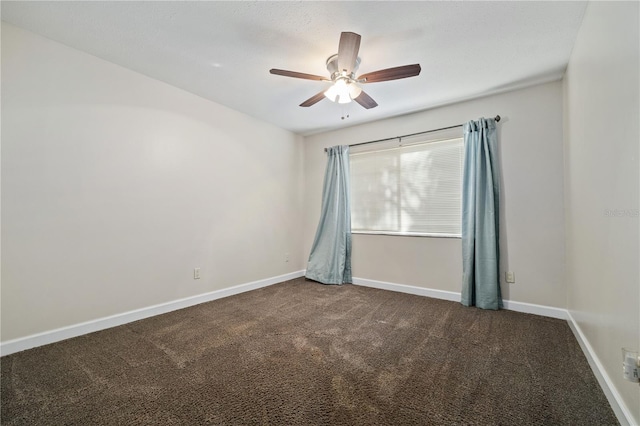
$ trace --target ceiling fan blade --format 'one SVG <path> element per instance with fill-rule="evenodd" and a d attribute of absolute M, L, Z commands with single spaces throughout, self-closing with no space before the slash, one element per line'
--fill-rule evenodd
<path fill-rule="evenodd" d="M 332 81 L 325 77 L 309 74 L 291 71 L 285 70 L 276 69 L 272 69 L 269 71 L 271 74 L 284 76 L 311 80 L 324 81 Z"/>
<path fill-rule="evenodd" d="M 338 65 L 339 71 L 345 70 L 349 74 L 353 71 L 356 65 L 360 44 L 361 36 L 352 32 L 342 32 L 340 39 L 338 53 Z"/>
<path fill-rule="evenodd" d="M 421 71 L 421 68 L 419 64 L 415 64 L 411 65 L 408 65 L 385 69 L 364 74 L 358 77 L 358 81 L 363 80 L 364 83 L 380 82 L 411 77 L 419 75 Z"/>
<path fill-rule="evenodd" d="M 379 106 L 378 105 L 375 100 L 374 100 L 367 94 L 363 91 L 362 91 L 359 96 L 354 99 L 354 101 L 355 101 L 365 108 L 368 109 L 375 108 L 373 107 Z"/>
<path fill-rule="evenodd" d="M 299 106 L 304 107 L 309 107 L 315 104 L 321 100 L 325 98 L 324 91 L 322 91 L 308 99 L 299 105 Z"/>

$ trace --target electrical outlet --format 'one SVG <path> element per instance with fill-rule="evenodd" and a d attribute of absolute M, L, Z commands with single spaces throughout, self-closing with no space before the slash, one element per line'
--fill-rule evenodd
<path fill-rule="evenodd" d="M 194 268 L 193 275 L 194 280 L 197 280 L 201 278 L 201 273 L 200 268 Z"/>
<path fill-rule="evenodd" d="M 289 262 L 290 256 L 290 254 L 289 253 L 285 253 L 285 262 Z"/>
<path fill-rule="evenodd" d="M 510 271 L 507 271 L 505 274 L 506 278 L 506 282 L 509 283 L 515 283 L 515 276 L 514 272 Z"/>

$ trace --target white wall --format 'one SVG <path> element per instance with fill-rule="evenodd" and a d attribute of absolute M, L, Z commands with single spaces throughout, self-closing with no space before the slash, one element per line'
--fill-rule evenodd
<path fill-rule="evenodd" d="M 324 147 L 341 144 L 351 144 L 406 134 L 458 124 L 484 116 L 489 117 L 499 114 L 504 119 L 498 124 L 500 154 L 503 172 L 502 193 L 502 235 L 501 239 L 502 271 L 511 270 L 516 273 L 516 284 L 507 285 L 502 274 L 503 298 L 515 301 L 565 308 L 564 260 L 562 87 L 561 82 L 553 82 L 525 89 L 487 97 L 408 115 L 311 136 L 305 138 L 304 244 L 305 256 L 308 256 L 319 217 L 323 175 L 326 161 Z M 459 239 L 365 235 L 353 235 L 353 275 L 357 277 L 440 290 L 459 292 L 461 284 L 461 245 Z M 384 101 L 380 98 L 379 102 L 383 108 Z"/>
<path fill-rule="evenodd" d="M 301 218 L 303 180 L 301 137 L 131 71 L 2 22 L 2 336 L 3 341 L 303 269 Z M 193 281 L 193 267 L 201 267 L 202 279 Z M 283 260 L 286 252 L 292 254 L 288 264 Z"/>
<path fill-rule="evenodd" d="M 568 309 L 592 347 L 634 419 L 631 423 L 640 424 L 640 387 L 621 378 L 621 347 L 627 346 L 640 350 L 639 220 L 638 216 L 640 183 L 639 167 L 640 119 L 639 96 L 639 3 L 591 2 L 588 7 L 570 61 L 564 82 L 565 96 L 565 152 Z M 614 211 L 614 216 L 607 215 L 607 211 Z"/>

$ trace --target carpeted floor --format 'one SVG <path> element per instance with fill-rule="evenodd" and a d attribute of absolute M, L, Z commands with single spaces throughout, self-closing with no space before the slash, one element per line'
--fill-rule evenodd
<path fill-rule="evenodd" d="M 566 322 L 512 311 L 484 311 L 445 301 L 351 285 L 325 286 L 302 278 L 1 358 L 1 422 L 7 425 L 122 425 L 209 424 L 232 425 L 435 425 L 442 424 L 513 425 L 609 425 L 618 423 Z"/>

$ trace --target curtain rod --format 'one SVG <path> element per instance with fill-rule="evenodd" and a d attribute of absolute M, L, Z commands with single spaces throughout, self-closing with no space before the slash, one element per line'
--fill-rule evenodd
<path fill-rule="evenodd" d="M 347 145 L 351 147 L 368 144 L 380 142 L 388 141 L 396 139 L 400 139 L 413 136 L 430 133 L 438 131 L 446 130 L 464 126 L 464 124 L 459 124 L 457 125 L 451 126 L 420 132 L 394 137 L 376 140 L 364 142 L 353 144 Z M 494 118 L 496 122 L 499 122 L 501 118 L 498 114 Z M 324 148 L 325 153 L 327 150 L 327 148 Z"/>

